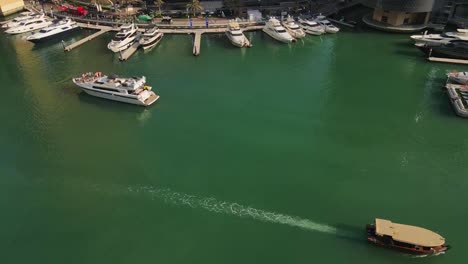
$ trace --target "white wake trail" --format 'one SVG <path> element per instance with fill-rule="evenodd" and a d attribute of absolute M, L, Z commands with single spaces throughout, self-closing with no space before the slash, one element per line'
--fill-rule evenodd
<path fill-rule="evenodd" d="M 175 205 L 186 206 L 193 208 L 200 208 L 212 212 L 254 219 L 260 221 L 287 225 L 311 231 L 315 231 L 332 234 L 337 234 L 337 229 L 331 226 L 314 222 L 308 219 L 304 219 L 299 217 L 286 215 L 245 206 L 235 203 L 220 201 L 214 198 L 205 198 L 176 192 L 169 189 L 161 189 L 153 187 L 142 186 L 127 187 L 128 192 L 133 193 L 141 193 L 150 195 L 152 199 L 159 199 L 163 200 L 167 203 Z"/>

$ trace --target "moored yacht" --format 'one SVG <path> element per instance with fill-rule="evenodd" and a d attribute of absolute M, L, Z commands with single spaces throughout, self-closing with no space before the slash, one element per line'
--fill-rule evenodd
<path fill-rule="evenodd" d="M 443 253 L 451 247 L 446 245 L 443 237 L 436 233 L 427 229 L 415 226 L 393 223 L 391 221 L 383 219 L 375 219 L 374 224 L 370 224 L 366 226 L 367 236 L 367 240 L 377 245 L 394 249 L 408 253 L 413 254 L 426 255 Z"/>
<path fill-rule="evenodd" d="M 282 23 L 281 23 L 291 36 L 297 39 L 305 37 L 306 34 L 305 33 L 299 26 L 291 16 L 288 16 L 286 20 L 282 21 Z"/>
<path fill-rule="evenodd" d="M 319 25 L 323 26 L 326 33 L 335 33 L 339 32 L 340 29 L 332 24 L 331 22 L 325 19 L 326 17 L 321 15 L 319 16 L 317 16 L 315 20 Z"/>
<path fill-rule="evenodd" d="M 299 22 L 299 24 L 305 33 L 313 35 L 321 35 L 325 33 L 325 31 L 324 27 L 318 24 L 317 22 L 305 19 L 301 19 L 300 17 Z"/>
<path fill-rule="evenodd" d="M 157 45 L 161 40 L 163 36 L 163 34 L 156 25 L 152 27 L 147 29 L 142 35 L 140 40 L 140 44 L 144 50 L 150 49 Z"/>
<path fill-rule="evenodd" d="M 142 76 L 143 77 L 122 78 L 114 75 L 110 76 L 103 75 L 99 72 L 94 73 L 91 72 L 85 73 L 80 77 L 73 78 L 72 81 L 77 85 L 82 88 L 83 91 L 90 95 L 116 101 L 139 105 L 148 106 L 154 103 L 160 96 L 151 91 L 152 87 L 145 85 L 146 81 L 146 77 Z"/>
<path fill-rule="evenodd" d="M 108 45 L 108 49 L 114 52 L 118 52 L 126 49 L 133 44 L 136 37 L 137 37 L 138 27 L 136 26 L 133 23 L 131 24 L 122 25 L 119 32 L 118 32 Z"/>
<path fill-rule="evenodd" d="M 19 34 L 28 32 L 47 27 L 48 26 L 52 24 L 52 21 L 48 20 L 46 17 L 42 16 L 42 17 L 26 20 L 22 22 L 17 26 L 9 29 L 5 31 L 5 33 L 12 34 Z"/>
<path fill-rule="evenodd" d="M 27 40 L 32 42 L 37 43 L 59 36 L 78 28 L 78 24 L 69 18 L 65 19 L 54 20 L 52 24 L 49 26 L 44 28 L 32 35 L 27 37 Z"/>
<path fill-rule="evenodd" d="M 440 44 L 438 45 L 446 44 L 453 40 L 461 40 L 468 41 L 468 34 L 461 29 L 458 29 L 457 32 L 447 32 L 439 34 L 427 34 L 427 31 L 420 35 L 413 35 L 412 34 L 411 39 L 415 41 L 415 44 L 419 45 L 422 44 Z"/>
<path fill-rule="evenodd" d="M 12 28 L 18 26 L 19 26 L 20 23 L 34 18 L 38 18 L 41 16 L 31 12 L 23 12 L 22 15 L 15 18 L 2 25 L 2 28 Z M 43 14 L 42 16 L 44 16 Z"/>
<path fill-rule="evenodd" d="M 230 41 L 233 45 L 239 47 L 243 47 L 250 46 L 250 43 L 242 32 L 238 23 L 234 21 L 230 21 L 228 28 L 228 29 L 225 34 Z"/>
<path fill-rule="evenodd" d="M 281 42 L 288 43 L 289 43 L 295 40 L 285 29 L 276 18 L 270 18 L 268 22 L 266 24 L 263 29 L 263 33 L 264 32 L 273 38 Z"/>

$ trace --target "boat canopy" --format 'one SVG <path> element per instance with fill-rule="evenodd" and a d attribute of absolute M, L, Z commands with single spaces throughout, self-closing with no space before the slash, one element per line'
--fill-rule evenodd
<path fill-rule="evenodd" d="M 420 246 L 431 247 L 441 246 L 445 244 L 445 239 L 441 236 L 434 232 L 420 227 L 413 226 L 395 223 L 390 222 L 392 221 L 381 219 L 375 219 L 376 233 L 381 236 L 391 236 L 393 240 Z"/>

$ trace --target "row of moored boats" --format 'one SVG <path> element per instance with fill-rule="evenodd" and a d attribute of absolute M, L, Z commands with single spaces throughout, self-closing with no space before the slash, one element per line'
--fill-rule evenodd
<path fill-rule="evenodd" d="M 318 36 L 327 33 L 337 33 L 340 29 L 329 22 L 331 21 L 326 20 L 324 16 L 319 16 L 313 19 L 303 19 L 299 18 L 297 21 L 289 16 L 282 21 L 281 21 L 273 17 L 268 20 L 263 29 L 263 31 L 271 37 L 283 43 L 290 43 L 305 37 L 308 34 Z M 226 35 L 233 45 L 240 47 L 250 46 L 250 43 L 241 30 L 238 23 L 232 21 L 229 25 Z"/>

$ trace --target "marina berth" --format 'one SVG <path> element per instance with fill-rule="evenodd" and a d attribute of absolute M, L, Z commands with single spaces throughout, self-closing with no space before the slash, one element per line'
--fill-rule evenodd
<path fill-rule="evenodd" d="M 445 238 L 434 232 L 424 228 L 409 225 L 394 223 L 388 220 L 382 219 L 375 219 L 375 223 L 366 226 L 367 236 L 368 241 L 378 245 L 398 250 L 412 254 L 419 254 L 423 255 L 443 253 L 449 249 L 449 246 L 445 245 Z"/>
<path fill-rule="evenodd" d="M 263 33 L 264 32 L 273 38 L 281 42 L 286 43 L 290 43 L 296 40 L 285 30 L 285 29 L 276 18 L 270 18 L 268 22 L 266 24 L 263 29 Z"/>
<path fill-rule="evenodd" d="M 281 23 L 291 36 L 297 39 L 305 37 L 306 34 L 291 16 L 289 16 Z"/>
<path fill-rule="evenodd" d="M 30 36 L 29 36 L 25 39 L 34 43 L 37 43 L 57 37 L 73 31 L 79 28 L 76 22 L 68 18 L 60 20 L 54 20 L 52 24 L 49 26 L 44 28 Z"/>
<path fill-rule="evenodd" d="M 317 22 L 305 19 L 303 19 L 299 18 L 299 24 L 305 33 L 312 35 L 321 35 L 325 33 L 325 31 L 324 27 L 318 24 Z"/>
<path fill-rule="evenodd" d="M 225 33 L 227 37 L 234 46 L 239 47 L 249 47 L 250 43 L 241 30 L 239 25 L 238 23 L 234 21 L 230 21 L 227 31 Z"/>
<path fill-rule="evenodd" d="M 126 24 L 121 26 L 119 31 L 111 41 L 108 45 L 108 49 L 116 53 L 117 52 L 122 51 L 126 49 L 132 45 L 135 40 L 137 36 L 138 28 L 135 24 L 131 23 L 133 24 Z"/>
<path fill-rule="evenodd" d="M 5 33 L 12 34 L 20 34 L 25 33 L 44 28 L 52 24 L 52 21 L 51 21 L 44 16 L 40 17 L 27 20 L 26 20 L 20 23 L 18 26 L 10 28 L 9 29 L 5 31 Z"/>
<path fill-rule="evenodd" d="M 148 50 L 152 48 L 158 44 L 161 40 L 164 34 L 161 32 L 157 26 L 155 26 L 148 28 L 142 35 L 140 41 L 140 45 L 144 50 Z"/>
<path fill-rule="evenodd" d="M 159 96 L 152 91 L 152 87 L 145 85 L 146 81 L 146 77 L 137 77 L 125 78 L 114 75 L 108 76 L 104 75 L 100 72 L 93 73 L 93 72 L 83 73 L 80 77 L 73 78 L 72 81 L 85 92 L 90 95 L 106 99 L 133 104 L 145 106 L 149 106 L 159 99 Z"/>

